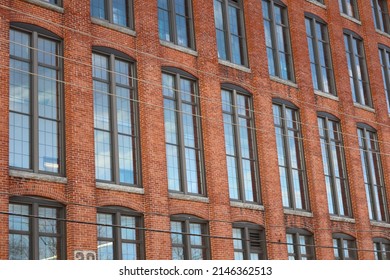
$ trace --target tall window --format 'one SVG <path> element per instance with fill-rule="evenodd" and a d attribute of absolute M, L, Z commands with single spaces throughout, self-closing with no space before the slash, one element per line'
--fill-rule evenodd
<path fill-rule="evenodd" d="M 356 239 L 351 236 L 344 234 L 333 234 L 333 245 L 334 255 L 336 260 L 357 260 L 358 258 L 357 254 Z"/>
<path fill-rule="evenodd" d="M 9 127 L 10 131 L 9 148 L 9 163 L 11 167 L 37 172 L 47 173 L 64 174 L 64 159 L 62 138 L 63 134 L 62 109 L 62 88 L 61 83 L 62 75 L 61 45 L 58 37 L 43 29 L 36 27 L 29 29 L 31 26 L 23 24 L 12 24 L 14 28 L 10 30 L 10 82 L 9 87 L 10 105 Z"/>
<path fill-rule="evenodd" d="M 390 260 L 390 240 L 382 238 L 375 238 L 373 239 L 374 249 L 375 259 L 378 260 Z"/>
<path fill-rule="evenodd" d="M 133 0 L 90 0 L 91 10 L 91 15 L 92 17 L 107 21 L 107 22 L 132 29 L 134 29 L 133 18 Z"/>
<path fill-rule="evenodd" d="M 96 179 L 102 181 L 108 181 L 117 184 L 140 185 L 139 172 L 139 143 L 137 121 L 137 110 L 134 74 L 134 66 L 129 57 L 113 50 L 98 48 L 96 47 L 92 56 L 93 68 L 94 110 L 95 146 L 95 163 Z"/>
<path fill-rule="evenodd" d="M 389 115 L 390 113 L 390 48 L 387 47 L 382 45 L 379 45 L 379 54 L 382 72 L 382 76 L 384 85 L 386 99 L 387 101 Z"/>
<path fill-rule="evenodd" d="M 354 18 L 359 19 L 358 7 L 357 2 L 356 0 L 339 0 L 339 5 L 341 13 L 342 13 L 349 16 Z"/>
<path fill-rule="evenodd" d="M 246 45 L 244 21 L 243 10 L 243 0 L 214 0 L 214 10 L 216 34 L 217 38 L 218 58 L 229 61 L 233 63 L 248 66 L 248 62 Z"/>
<path fill-rule="evenodd" d="M 303 152 L 303 146 L 298 109 L 293 105 L 280 100 L 274 100 L 273 110 L 275 130 L 276 136 L 279 167 L 280 181 L 282 192 L 283 207 L 299 210 L 309 210 L 309 203 L 306 182 L 307 182 L 306 175 Z"/>
<path fill-rule="evenodd" d="M 266 45 L 268 61 L 269 74 L 286 80 L 294 81 L 294 75 L 290 37 L 287 12 L 287 7 L 279 0 L 263 0 L 262 3 Z"/>
<path fill-rule="evenodd" d="M 356 34 L 345 29 L 344 36 L 349 75 L 350 79 L 350 84 L 352 93 L 353 101 L 362 105 L 372 107 L 371 95 L 370 91 L 367 68 L 365 58 L 364 48 L 362 39 Z"/>
<path fill-rule="evenodd" d="M 335 95 L 336 94 L 335 89 L 330 48 L 329 43 L 329 39 L 327 27 L 326 23 L 317 17 L 307 13 L 305 18 L 307 39 L 308 43 L 312 77 L 313 85 L 314 89 Z"/>
<path fill-rule="evenodd" d="M 369 214 L 369 218 L 372 220 L 389 222 L 389 219 L 383 173 L 381 163 L 379 146 L 377 133 L 374 129 L 366 125 L 360 124 L 358 130 L 359 143 L 364 180 Z"/>
<path fill-rule="evenodd" d="M 289 229 L 286 234 L 287 244 L 288 256 L 289 260 L 314 260 L 315 258 L 314 242 L 313 235 L 309 232 L 305 230 L 299 229 Z"/>
<path fill-rule="evenodd" d="M 371 2 L 373 17 L 376 29 L 386 33 L 390 33 L 390 22 L 387 4 L 387 0 L 371 0 Z"/>
<path fill-rule="evenodd" d="M 55 202 L 46 200 L 40 200 L 35 198 L 20 197 L 16 198 L 11 198 L 9 206 L 9 260 L 50 260 L 65 259 L 65 234 L 64 221 L 65 215 L 63 207 L 59 204 Z"/>
<path fill-rule="evenodd" d="M 167 166 L 168 174 L 168 188 L 172 191 L 182 192 L 186 194 L 196 194 L 205 195 L 205 184 L 203 164 L 202 143 L 199 104 L 199 98 L 194 77 L 180 70 L 166 68 L 162 76 L 164 103 L 164 113 L 166 148 Z"/>
<path fill-rule="evenodd" d="M 248 223 L 234 223 L 233 226 L 233 234 L 234 256 L 234 260 L 259 260 L 266 259 L 266 255 L 265 250 L 266 247 L 264 230 L 257 225 Z"/>
<path fill-rule="evenodd" d="M 346 168 L 341 129 L 339 121 L 333 116 L 323 113 L 318 116 L 318 124 L 319 128 L 322 154 L 326 186 L 328 199 L 328 206 L 330 214 L 334 215 L 351 217 L 352 215 L 351 205 L 349 191 Z"/>
<path fill-rule="evenodd" d="M 159 32 L 159 36 L 161 40 L 169 41 L 180 46 L 195 49 L 192 9 L 192 0 L 158 0 L 158 12 Z"/>
<path fill-rule="evenodd" d="M 173 216 L 171 220 L 171 231 L 172 253 L 172 260 L 203 260 L 210 259 L 208 231 L 206 222 L 200 219 L 194 217 L 186 216 Z"/>
<path fill-rule="evenodd" d="M 222 92 L 222 101 L 224 124 L 225 142 L 228 179 L 230 198 L 233 200 L 238 200 L 244 202 L 260 202 L 259 181 L 257 154 L 255 135 L 254 114 L 252 99 L 251 95 L 243 89 L 228 85 L 224 85 Z"/>
<path fill-rule="evenodd" d="M 97 229 L 98 233 L 98 260 L 135 260 L 144 259 L 144 249 L 143 242 L 144 238 L 143 231 L 140 229 L 143 227 L 142 222 L 142 216 L 135 212 L 121 208 L 107 207 L 109 208 L 102 208 L 98 209 L 97 219 L 98 227 Z"/>

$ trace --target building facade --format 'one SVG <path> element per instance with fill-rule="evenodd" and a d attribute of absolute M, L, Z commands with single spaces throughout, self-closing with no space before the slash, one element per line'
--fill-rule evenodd
<path fill-rule="evenodd" d="M 390 259 L 390 141 L 390 38 L 389 3 L 385 0 L 161 0 L 157 1 L 121 0 L 72 1 L 68 0 L 0 0 L 0 79 L 2 83 L 0 132 L 0 259 L 358 259 Z"/>

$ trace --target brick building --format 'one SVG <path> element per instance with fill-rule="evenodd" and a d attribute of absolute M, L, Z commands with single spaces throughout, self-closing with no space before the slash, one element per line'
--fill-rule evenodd
<path fill-rule="evenodd" d="M 0 79 L 2 83 L 0 132 L 0 259 L 139 259 L 390 259 L 390 156 L 390 106 L 390 38 L 389 3 L 385 0 L 162 0 L 158 1 L 122 0 L 71 1 L 67 0 L 0 0 Z"/>

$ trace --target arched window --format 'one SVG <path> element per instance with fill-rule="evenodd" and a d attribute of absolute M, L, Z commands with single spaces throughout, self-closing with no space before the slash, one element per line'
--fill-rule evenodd
<path fill-rule="evenodd" d="M 358 258 L 356 243 L 356 239 L 352 236 L 340 233 L 336 233 L 334 234 L 333 235 L 333 245 L 334 255 L 336 260 L 357 260 Z"/>
<path fill-rule="evenodd" d="M 233 233 L 234 255 L 234 260 L 262 260 L 266 259 L 266 248 L 265 233 L 263 228 L 258 225 L 252 223 L 242 222 L 233 223 Z"/>
<path fill-rule="evenodd" d="M 312 233 L 306 230 L 302 229 L 291 228 L 287 230 L 286 237 L 289 260 L 315 260 L 314 239 Z"/>

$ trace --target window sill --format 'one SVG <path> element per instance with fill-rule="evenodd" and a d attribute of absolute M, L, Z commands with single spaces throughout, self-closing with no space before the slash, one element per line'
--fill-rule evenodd
<path fill-rule="evenodd" d="M 369 223 L 373 226 L 376 226 L 390 228 L 390 224 L 385 222 L 372 221 Z"/>
<path fill-rule="evenodd" d="M 179 193 L 169 193 L 169 198 L 182 200 L 191 201 L 201 202 L 205 203 L 209 203 L 209 198 L 200 196 L 191 195 Z"/>
<path fill-rule="evenodd" d="M 375 109 L 372 108 L 365 105 L 364 105 L 354 102 L 354 106 L 361 109 L 374 113 L 375 113 Z"/>
<path fill-rule="evenodd" d="M 221 64 L 235 69 L 240 70 L 247 73 L 251 73 L 251 72 L 250 68 L 241 65 L 235 64 L 231 62 L 220 59 L 218 60 L 219 64 Z"/>
<path fill-rule="evenodd" d="M 30 3 L 39 6 L 49 9 L 56 12 L 63 13 L 64 13 L 64 9 L 63 8 L 53 4 L 46 2 L 38 0 L 25 0 L 25 1 Z"/>
<path fill-rule="evenodd" d="M 381 35 L 386 36 L 384 37 L 390 38 L 390 34 L 383 32 L 382 30 L 376 29 L 376 32 L 380 34 Z"/>
<path fill-rule="evenodd" d="M 324 97 L 330 99 L 337 101 L 339 101 L 339 100 L 338 96 L 333 95 L 329 93 L 321 92 L 323 91 L 314 90 L 314 92 L 316 95 Z"/>
<path fill-rule="evenodd" d="M 183 52 L 194 56 L 198 56 L 198 55 L 197 51 L 184 47 L 177 45 L 168 41 L 160 40 L 160 44 L 166 47 Z"/>
<path fill-rule="evenodd" d="M 331 221 L 345 222 L 350 223 L 355 223 L 355 219 L 346 217 L 334 216 L 331 215 L 330 218 Z"/>
<path fill-rule="evenodd" d="M 9 176 L 14 177 L 29 179 L 58 183 L 63 184 L 67 184 L 67 178 L 53 175 L 42 174 L 19 170 L 14 170 L 10 169 L 9 172 Z"/>
<path fill-rule="evenodd" d="M 100 19 L 94 18 L 92 16 L 91 21 L 92 23 L 120 32 L 131 36 L 136 36 L 136 32 L 126 27 L 121 26 L 114 24 L 108 22 Z"/>
<path fill-rule="evenodd" d="M 230 206 L 239 208 L 243 208 L 247 209 L 256 210 L 264 211 L 264 206 L 262 205 L 254 204 L 250 203 L 246 203 L 235 201 L 230 201 Z"/>
<path fill-rule="evenodd" d="M 343 13 L 340 13 L 341 16 L 359 25 L 362 25 L 361 21 L 357 19 L 347 15 Z"/>
<path fill-rule="evenodd" d="M 142 188 L 137 187 L 120 185 L 108 183 L 98 182 L 96 182 L 96 188 L 100 189 L 116 191 L 131 193 L 140 194 L 144 194 L 144 189 Z"/>
<path fill-rule="evenodd" d="M 284 214 L 293 215 L 297 216 L 308 217 L 312 218 L 313 217 L 313 213 L 304 211 L 288 209 L 284 209 Z"/>
<path fill-rule="evenodd" d="M 270 79 L 273 81 L 289 86 L 296 88 L 298 88 L 298 85 L 296 83 L 286 80 L 280 78 L 275 76 L 270 76 Z"/>
<path fill-rule="evenodd" d="M 306 0 L 306 1 L 311 3 L 324 9 L 326 9 L 326 5 L 323 4 L 313 0 Z"/>

